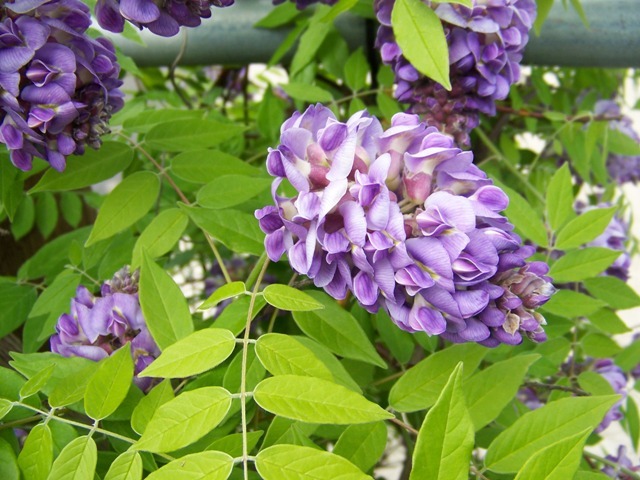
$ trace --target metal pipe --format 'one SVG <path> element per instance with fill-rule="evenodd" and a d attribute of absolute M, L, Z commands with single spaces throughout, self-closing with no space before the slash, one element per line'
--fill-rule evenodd
<path fill-rule="evenodd" d="M 574 8 L 564 8 L 560 0 L 556 0 L 539 37 L 532 35 L 525 51 L 524 63 L 544 65 L 608 67 L 640 67 L 640 0 L 580 0 L 590 24 L 590 29 L 585 28 Z M 252 26 L 267 14 L 273 7 L 270 0 L 239 0 L 234 6 L 222 9 L 214 9 L 212 18 L 204 21 L 200 27 L 183 30 L 188 37 L 185 51 L 181 61 L 182 65 L 236 65 L 267 62 L 275 50 L 285 39 L 290 29 L 257 29 Z M 120 35 L 109 35 L 124 53 L 134 58 L 140 66 L 170 65 L 179 53 L 183 43 L 182 34 L 171 38 L 158 37 L 143 30 L 144 46 L 125 39 Z M 337 22 L 337 27 L 345 37 L 351 48 L 367 45 L 366 24 L 362 18 L 353 16 L 341 16 Z"/>

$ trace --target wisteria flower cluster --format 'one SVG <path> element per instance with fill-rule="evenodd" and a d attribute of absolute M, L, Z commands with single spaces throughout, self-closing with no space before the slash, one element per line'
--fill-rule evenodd
<path fill-rule="evenodd" d="M 374 5 L 380 24 L 375 45 L 380 49 L 383 62 L 391 66 L 395 74 L 397 86 L 395 94 L 400 101 L 410 104 L 409 112 L 420 114 L 425 122 L 454 136 L 459 145 L 469 145 L 468 133 L 479 124 L 478 112 L 495 116 L 495 101 L 505 99 L 508 95 L 510 86 L 520 78 L 519 66 L 536 14 L 535 0 L 473 0 L 473 9 L 457 4 L 424 2 L 430 5 L 443 24 L 449 49 L 450 75 L 452 90 L 448 92 L 441 85 L 418 72 L 404 56 L 394 37 L 391 15 L 395 0 L 376 0 Z"/>
<path fill-rule="evenodd" d="M 398 326 L 410 332 L 423 331 L 456 342 L 477 342 L 489 346 L 521 343 L 523 334 L 537 341 L 545 340 L 544 319 L 535 309 L 546 302 L 554 290 L 547 275 L 548 267 L 544 262 L 526 262 L 536 249 L 523 245 L 501 212 L 508 205 L 508 196 L 472 163 L 473 153 L 461 151 L 449 137 L 419 121 L 418 115 L 398 114 L 393 117 L 391 127 L 385 132 L 378 120 L 363 111 L 355 114 L 345 123 L 339 122 L 328 108 L 318 105 L 295 114 L 282 125 L 280 145 L 268 153 L 267 168 L 276 179 L 271 187 L 275 205 L 266 206 L 255 213 L 266 235 L 265 244 L 269 258 L 277 262 L 286 251 L 291 266 L 335 298 L 342 300 L 350 291 L 370 313 L 384 307 Z M 291 198 L 278 193 L 285 179 L 297 191 Z"/>
<path fill-rule="evenodd" d="M 64 171 L 67 155 L 83 153 L 86 145 L 99 149 L 101 135 L 107 132 L 109 117 L 123 106 L 123 95 L 119 89 L 122 83 L 118 78 L 119 68 L 112 43 L 104 38 L 92 39 L 86 33 L 91 22 L 89 10 L 80 0 L 16 0 L 4 3 L 0 8 L 0 140 L 9 149 L 12 163 L 22 170 L 30 170 L 34 156 L 46 160 L 57 170 Z"/>
<path fill-rule="evenodd" d="M 100 296 L 94 296 L 85 286 L 79 286 L 74 297 L 71 301 L 71 311 L 60 316 L 56 326 L 56 334 L 50 338 L 51 351 L 66 357 L 83 357 L 91 360 L 98 361 L 109 356 L 122 347 L 131 348 L 134 364 L 134 372 L 136 376 L 160 355 L 160 351 L 149 331 L 142 313 L 138 297 L 138 270 L 131 275 L 127 266 L 114 275 L 110 283 L 103 283 Z M 145 391 L 151 384 L 151 378 L 136 378 L 135 383 Z"/>
<path fill-rule="evenodd" d="M 181 26 L 196 27 L 200 25 L 202 18 L 211 18 L 211 7 L 226 7 L 233 4 L 235 0 L 162 0 L 158 1 L 150 0 L 98 0 L 96 6 L 96 17 L 101 27 L 112 32 L 121 33 L 124 28 L 125 21 L 128 21 L 140 29 L 147 28 L 154 34 L 167 37 L 175 36 L 178 32 Z"/>

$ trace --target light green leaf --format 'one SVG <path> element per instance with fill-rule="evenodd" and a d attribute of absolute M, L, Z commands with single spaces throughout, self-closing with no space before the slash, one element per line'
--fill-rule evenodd
<path fill-rule="evenodd" d="M 609 208 L 600 208 L 588 211 L 583 213 L 571 221 L 558 233 L 555 244 L 555 248 L 562 250 L 566 250 L 578 247 L 592 241 L 602 234 L 611 221 L 617 209 L 614 206 Z"/>
<path fill-rule="evenodd" d="M 452 90 L 449 75 L 449 52 L 441 20 L 437 16 L 430 6 L 419 0 L 397 0 L 393 6 L 391 21 L 396 41 L 400 47 L 404 56 L 420 72 L 444 86 L 448 90 Z"/>
<path fill-rule="evenodd" d="M 622 252 L 618 250 L 612 250 L 608 248 L 596 247 L 592 247 L 571 251 L 556 261 L 551 267 L 549 274 L 555 283 L 561 283 L 576 282 L 596 276 L 605 270 L 619 257 Z"/>
<path fill-rule="evenodd" d="M 224 328 L 230 330 L 236 336 L 242 332 L 246 325 L 251 299 L 248 294 L 235 300 L 231 303 L 225 306 L 222 312 L 214 322 L 212 328 Z M 256 318 L 266 304 L 262 296 L 255 298 L 254 306 L 252 314 L 252 320 Z"/>
<path fill-rule="evenodd" d="M 316 54 L 332 28 L 332 24 L 321 22 L 311 22 L 306 30 L 302 35 L 294 56 L 291 62 L 290 71 L 290 76 L 294 77 L 297 73 L 301 71 L 315 58 Z M 295 84 L 299 89 L 304 95 L 304 88 L 302 88 L 304 84 Z M 326 102 L 331 100 L 330 96 L 328 100 L 316 100 Z M 297 99 L 295 95 L 289 95 Z M 311 102 L 317 101 L 315 100 L 308 100 Z M 286 86 L 283 86 L 286 92 Z"/>
<path fill-rule="evenodd" d="M 271 284 L 264 289 L 263 294 L 266 301 L 271 305 L 281 310 L 294 311 L 311 311 L 325 308 L 323 304 L 306 293 L 285 285 L 275 284 Z"/>
<path fill-rule="evenodd" d="M 198 204 L 206 208 L 219 209 L 223 209 L 240 204 L 256 196 L 269 188 L 272 183 L 272 178 L 267 178 L 253 177 L 241 175 L 225 175 L 217 178 L 207 184 L 200 189 L 197 195 L 197 200 Z"/>
<path fill-rule="evenodd" d="M 35 302 L 37 297 L 35 289 L 26 285 L 17 285 L 13 283 L 8 282 L 0 284 L 0 338 L 4 337 L 16 329 L 26 321 L 27 317 Z"/>
<path fill-rule="evenodd" d="M 460 480 L 467 479 L 469 475 L 469 464 L 474 443 L 474 430 L 472 422 L 465 404 L 464 394 L 462 386 L 462 362 L 456 366 L 434 406 L 429 411 L 419 431 L 413 456 L 413 466 L 409 480 L 429 479 L 438 480 Z"/>
<path fill-rule="evenodd" d="M 48 401 L 52 407 L 60 407 L 70 405 L 83 399 L 89 382 L 99 367 L 100 363 L 92 362 L 90 364 L 78 371 L 73 371 L 58 382 L 51 391 Z"/>
<path fill-rule="evenodd" d="M 593 332 L 586 335 L 581 339 L 580 343 L 586 355 L 597 358 L 602 358 L 613 357 L 622 351 L 622 349 L 618 343 L 607 335 Z"/>
<path fill-rule="evenodd" d="M 205 451 L 184 456 L 174 460 L 148 476 L 146 480 L 226 480 L 229 476 L 234 465 L 233 458 L 225 453 L 214 451 Z"/>
<path fill-rule="evenodd" d="M 542 308 L 551 313 L 567 318 L 573 318 L 583 316 L 588 316 L 607 305 L 603 302 L 593 298 L 584 294 L 570 290 L 558 290 Z"/>
<path fill-rule="evenodd" d="M 392 388 L 389 395 L 389 403 L 395 410 L 403 412 L 411 412 L 426 409 L 434 404 L 456 366 L 459 362 L 463 362 L 466 375 L 471 376 L 487 353 L 486 349 L 477 345 L 467 344 L 465 345 L 455 345 L 435 353 L 426 358 L 404 373 Z"/>
<path fill-rule="evenodd" d="M 221 363 L 229 357 L 235 348 L 235 336 L 229 330 L 209 328 L 197 331 L 179 340 L 165 349 L 160 356 L 139 374 L 140 377 L 179 378 L 195 375 L 211 369 Z"/>
<path fill-rule="evenodd" d="M 526 462 L 516 477 L 516 480 L 565 480 L 573 478 L 579 466 L 585 442 L 592 432 L 591 428 L 587 428 L 579 433 L 549 445 L 537 452 L 529 459 Z"/>
<path fill-rule="evenodd" d="M 87 415 L 96 420 L 105 418 L 115 411 L 124 400 L 132 383 L 134 368 L 132 356 L 131 345 L 127 343 L 110 356 L 102 360 L 97 371 L 88 383 L 84 398 L 84 405 Z"/>
<path fill-rule="evenodd" d="M 143 261 L 140 278 L 139 293 L 141 308 L 149 330 L 161 350 L 192 333 L 194 329 L 188 305 L 186 300 L 180 289 L 168 273 L 155 263 L 145 253 Z"/>
<path fill-rule="evenodd" d="M 479 430 L 497 417 L 500 413 L 515 396 L 530 366 L 539 359 L 541 355 L 521 355 L 498 362 L 472 376 L 464 385 L 464 389 L 467 407 L 475 430 Z"/>
<path fill-rule="evenodd" d="M 588 291 L 596 298 L 605 302 L 612 308 L 616 310 L 623 310 L 640 306 L 640 296 L 629 285 L 618 278 L 611 276 L 601 276 L 603 277 L 592 278 L 584 281 L 584 284 Z"/>
<path fill-rule="evenodd" d="M 324 305 L 324 309 L 311 312 L 294 312 L 293 316 L 296 323 L 305 334 L 322 344 L 338 355 L 356 360 L 360 360 L 383 368 L 387 368 L 385 363 L 371 344 L 361 326 L 353 316 L 336 304 L 334 300 L 321 292 L 309 290 L 308 294 Z"/>
<path fill-rule="evenodd" d="M 131 452 L 127 451 L 119 455 L 112 463 L 104 479 L 105 480 L 138 480 L 142 478 L 143 468 L 142 458 L 138 452 Z"/>
<path fill-rule="evenodd" d="M 609 334 L 615 334 L 626 333 L 630 331 L 630 329 L 622 319 L 612 310 L 608 308 L 604 308 L 588 315 L 589 320 L 593 326 L 602 331 Z"/>
<path fill-rule="evenodd" d="M 20 480 L 20 471 L 17 462 L 13 447 L 8 442 L 1 438 L 0 439 L 0 477 L 4 480 Z"/>
<path fill-rule="evenodd" d="M 257 357 L 254 346 L 250 345 L 247 352 L 246 382 L 245 386 L 247 391 L 252 391 L 259 382 L 264 378 L 266 371 Z M 224 376 L 222 384 L 224 388 L 233 393 L 240 393 L 241 389 L 242 363 L 243 352 L 239 351 L 235 356 L 227 368 Z"/>
<path fill-rule="evenodd" d="M 600 472 L 584 471 L 578 471 L 573 478 L 573 480 L 609 480 L 612 478 Z"/>
<path fill-rule="evenodd" d="M 284 417 L 311 423 L 350 424 L 365 423 L 388 419 L 394 417 L 390 413 L 356 393 L 344 387 L 322 379 L 295 375 L 282 375 L 268 378 L 259 383 L 254 390 L 254 399 L 263 409 Z"/>
<path fill-rule="evenodd" d="M 384 422 L 372 422 L 374 423 L 350 425 L 340 436 L 332 452 L 345 458 L 359 468 L 364 472 L 369 471 L 381 458 L 386 448 L 387 440 L 387 428 Z"/>
<path fill-rule="evenodd" d="M 194 150 L 192 151 L 180 153 L 173 158 L 171 162 L 171 170 L 177 177 L 190 182 L 201 184 L 209 183 L 215 179 L 227 175 L 235 175 L 254 176 L 262 174 L 260 170 L 227 153 L 215 150 Z"/>
<path fill-rule="evenodd" d="M 220 302 L 244 293 L 247 293 L 245 284 L 241 281 L 236 281 L 224 285 L 215 290 L 208 299 L 203 302 L 196 310 L 207 310 L 214 307 L 220 303 Z"/>
<path fill-rule="evenodd" d="M 142 264 L 142 252 L 146 251 L 151 258 L 158 258 L 171 250 L 181 237 L 188 224 L 188 217 L 181 210 L 177 209 L 168 209 L 163 211 L 151 221 L 137 240 L 133 252 L 131 267 L 134 269 L 138 267 Z"/>
<path fill-rule="evenodd" d="M 580 387 L 581 388 L 592 395 L 612 395 L 616 393 L 610 383 L 601 375 L 593 371 L 584 371 L 578 375 L 577 381 Z"/>
<path fill-rule="evenodd" d="M 620 396 L 609 396 L 577 397 L 563 398 L 548 404 L 539 409 L 527 413 L 514 422 L 511 426 L 499 434 L 489 446 L 485 460 L 485 464 L 490 470 L 500 473 L 515 473 L 533 455 L 550 444 L 567 438 L 581 432 L 586 428 L 593 429 L 598 425 L 606 413 L 618 400 Z"/>
<path fill-rule="evenodd" d="M 164 380 L 153 388 L 147 395 L 143 397 L 133 411 L 131 418 L 131 425 L 134 431 L 141 435 L 156 411 L 160 406 L 170 401 L 174 398 L 174 392 L 170 380 Z"/>
<path fill-rule="evenodd" d="M 624 156 L 640 156 L 640 144 L 635 140 L 626 134 L 619 130 L 612 128 L 608 130 L 608 147 L 610 152 L 616 154 Z"/>
<path fill-rule="evenodd" d="M 38 392 L 44 387 L 51 377 L 57 364 L 51 364 L 46 367 L 31 377 L 22 387 L 19 394 L 21 400 L 34 394 Z"/>
<path fill-rule="evenodd" d="M 291 82 L 281 87 L 291 98 L 308 103 L 313 103 L 317 102 L 326 103 L 332 101 L 333 97 L 330 92 L 320 87 L 305 83 Z"/>
<path fill-rule="evenodd" d="M 146 214 L 156 201 L 160 187 L 160 182 L 156 174 L 146 171 L 139 171 L 125 178 L 107 197 L 102 205 L 85 246 L 87 247 L 101 240 L 109 238 L 119 232 L 132 225 Z"/>
<path fill-rule="evenodd" d="M 123 142 L 105 141 L 99 150 L 87 149 L 83 155 L 79 156 L 73 155 L 68 157 L 64 172 L 58 172 L 52 168 L 48 169 L 29 193 L 45 191 L 65 191 L 83 188 L 108 179 L 127 168 L 133 159 L 133 149 Z"/>
<path fill-rule="evenodd" d="M 248 253 L 258 256 L 262 254 L 264 250 L 263 242 L 264 235 L 253 215 L 231 209 L 217 210 L 194 207 L 182 207 L 199 227 L 233 251 L 237 253 Z"/>
<path fill-rule="evenodd" d="M 243 433 L 233 433 L 235 434 L 228 435 L 212 442 L 206 449 L 214 451 L 223 452 L 233 457 L 241 457 L 243 449 Z M 250 452 L 258 443 L 264 432 L 260 430 L 256 431 L 249 431 L 246 436 L 247 444 L 247 451 Z"/>
<path fill-rule="evenodd" d="M 203 119 L 206 113 L 204 110 L 197 110 L 175 109 L 165 108 L 157 110 L 145 108 L 142 112 L 125 120 L 123 124 L 125 129 L 139 133 L 146 133 L 154 126 L 162 123 L 175 122 L 191 119 Z"/>
<path fill-rule="evenodd" d="M 640 362 L 640 342 L 635 341 L 626 347 L 626 348 L 615 357 L 615 363 L 621 367 L 625 372 L 629 371 L 637 366 Z"/>
<path fill-rule="evenodd" d="M 568 163 L 565 163 L 552 177 L 547 188 L 546 195 L 546 210 L 547 218 L 552 229 L 556 231 L 561 227 L 569 220 L 575 216 L 575 212 L 573 206 L 573 186 Z"/>
<path fill-rule="evenodd" d="M 256 467 L 261 477 L 265 480 L 308 480 L 312 478 L 316 480 L 373 480 L 370 476 L 364 474 L 358 468 L 342 457 L 328 452 L 308 447 L 289 445 L 275 445 L 259 452 L 256 458 Z"/>
<path fill-rule="evenodd" d="M 554 0 L 537 0 L 537 15 L 534 23 L 534 27 L 535 33 L 539 36 L 544 22 L 548 16 L 549 13 L 553 5 Z"/>
<path fill-rule="evenodd" d="M 507 217 L 524 236 L 530 239 L 537 245 L 544 247 L 548 246 L 547 231 L 545 226 L 539 215 L 521 195 L 515 191 L 507 187 L 502 187 L 509 198 L 509 207 L 504 211 Z"/>
<path fill-rule="evenodd" d="M 4 398 L 0 398 L 0 419 L 4 418 L 11 410 L 13 406 L 13 403 L 9 400 Z"/>
<path fill-rule="evenodd" d="M 230 123 L 223 123 L 211 120 L 193 119 L 184 119 L 179 121 L 160 123 L 151 128 L 145 137 L 145 143 L 151 147 L 160 150 L 172 152 L 178 152 L 203 149 L 216 146 L 243 133 L 244 127 Z"/>
<path fill-rule="evenodd" d="M 97 448 L 93 439 L 87 436 L 83 436 L 75 439 L 66 445 L 54 462 L 48 480 L 85 480 L 94 478 L 94 476 L 97 460 Z"/>
<path fill-rule="evenodd" d="M 275 28 L 291 22 L 296 17 L 300 15 L 300 11 L 296 8 L 295 4 L 290 3 L 283 3 L 269 10 L 268 14 L 256 23 L 254 24 L 254 28 Z"/>
<path fill-rule="evenodd" d="M 53 444 L 51 430 L 46 424 L 39 424 L 34 426 L 29 434 L 19 455 L 17 461 L 24 478 L 31 480 L 45 480 L 47 477 L 51 468 L 53 460 Z"/>
<path fill-rule="evenodd" d="M 182 393 L 174 399 L 158 407 L 139 440 L 132 448 L 139 450 L 146 450 L 152 452 L 169 452 L 189 445 L 202 437 L 218 425 L 224 418 L 231 404 L 231 397 L 229 392 L 220 387 L 206 387 Z"/>

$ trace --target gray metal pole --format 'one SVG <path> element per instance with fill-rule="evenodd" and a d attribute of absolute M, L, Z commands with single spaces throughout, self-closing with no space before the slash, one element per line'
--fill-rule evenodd
<path fill-rule="evenodd" d="M 570 7 L 565 10 L 560 0 L 557 0 L 538 38 L 533 33 L 525 52 L 524 63 L 544 65 L 608 67 L 640 67 L 640 0 L 581 0 L 591 27 L 586 29 L 576 12 Z M 270 30 L 253 28 L 254 24 L 268 13 L 273 7 L 270 0 L 238 0 L 234 6 L 223 9 L 214 9 L 212 17 L 196 28 L 183 30 L 187 36 L 187 44 L 181 63 L 185 65 L 237 65 L 255 62 L 267 62 L 288 33 L 289 29 Z M 129 41 L 118 35 L 110 35 L 117 45 L 141 66 L 168 65 L 174 61 L 182 46 L 184 33 L 172 38 L 157 37 L 144 30 L 141 34 L 146 46 Z M 358 17 L 340 18 L 337 25 L 352 48 L 366 44 L 365 21 Z"/>

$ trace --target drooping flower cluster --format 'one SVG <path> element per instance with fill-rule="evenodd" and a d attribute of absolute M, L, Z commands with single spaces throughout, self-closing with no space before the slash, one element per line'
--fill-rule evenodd
<path fill-rule="evenodd" d="M 89 10 L 80 0 L 11 0 L 0 6 L 0 140 L 9 150 L 13 164 L 23 170 L 31 169 L 33 157 L 39 157 L 49 162 L 53 168 L 61 171 L 65 168 L 67 155 L 83 153 L 86 145 L 99 149 L 101 135 L 108 131 L 107 125 L 111 115 L 123 107 L 123 96 L 119 89 L 122 82 L 117 78 L 120 70 L 112 43 L 104 38 L 92 39 L 85 33 L 91 22 Z"/>
<path fill-rule="evenodd" d="M 621 184 L 629 182 L 636 183 L 640 180 L 640 156 L 633 156 L 610 153 L 607 159 L 607 168 L 610 176 L 616 183 Z M 613 120 L 609 121 L 609 128 L 618 131 L 627 136 L 635 142 L 640 144 L 640 135 L 634 130 L 631 118 L 622 115 L 620 107 L 615 101 L 609 100 L 600 100 L 595 104 L 594 113 L 597 115 L 603 115 L 613 117 L 619 117 L 619 120 Z"/>
<path fill-rule="evenodd" d="M 277 262 L 286 251 L 291 266 L 299 273 L 305 274 L 334 298 L 343 299 L 350 291 L 363 307 L 372 312 L 384 307 L 398 326 L 408 331 L 423 331 L 456 342 L 478 342 L 488 346 L 521 343 L 523 334 L 537 341 L 544 340 L 544 318 L 534 310 L 547 301 L 554 290 L 547 275 L 548 267 L 544 262 L 526 262 L 535 248 L 523 246 L 505 217 L 499 213 L 508 205 L 508 197 L 472 162 L 474 154 L 457 149 L 451 138 L 420 122 L 418 115 L 398 114 L 393 117 L 391 127 L 384 131 L 378 120 L 363 112 L 356 113 L 345 123 L 339 122 L 328 108 L 318 105 L 295 114 L 282 125 L 280 146 L 269 151 L 266 167 L 275 178 L 272 188 L 274 203 L 255 212 L 262 229 L 266 234 L 265 245 L 270 258 Z M 293 196 L 282 196 L 279 192 L 285 178 L 296 192 Z"/>
<path fill-rule="evenodd" d="M 126 266 L 115 274 L 110 283 L 102 284 L 100 296 L 93 296 L 85 286 L 79 286 L 75 296 L 72 300 L 70 313 L 61 315 L 56 326 L 57 334 L 51 337 L 50 342 L 52 351 L 66 357 L 78 356 L 97 361 L 107 357 L 122 347 L 131 348 L 134 364 L 134 372 L 137 376 L 146 367 L 161 353 L 149 331 L 142 313 L 138 297 L 138 271 L 131 274 Z M 145 391 L 151 384 L 151 378 L 136 378 L 135 383 Z"/>
<path fill-rule="evenodd" d="M 328 5 L 332 5 L 336 4 L 338 0 L 289 0 L 296 3 L 296 7 L 300 10 L 304 9 L 315 3 L 322 3 Z M 272 0 L 273 5 L 278 5 L 283 3 L 288 0 Z"/>
<path fill-rule="evenodd" d="M 621 395 L 621 399 L 608 411 L 602 421 L 595 430 L 596 434 L 604 431 L 612 422 L 617 421 L 623 418 L 623 414 L 620 409 L 627 395 L 626 387 L 627 383 L 627 379 L 622 369 L 618 366 L 610 359 L 602 359 L 596 361 L 593 366 L 593 371 L 602 376 L 611 386 L 616 394 Z"/>
<path fill-rule="evenodd" d="M 450 75 L 452 90 L 448 92 L 439 84 L 419 73 L 404 56 L 394 37 L 391 15 L 395 0 L 376 0 L 374 4 L 380 25 L 375 46 L 380 49 L 383 62 L 391 66 L 395 74 L 397 86 L 395 94 L 400 101 L 410 104 L 409 112 L 420 114 L 426 123 L 454 136 L 458 144 L 466 146 L 469 142 L 468 133 L 479 124 L 478 112 L 495 116 L 495 101 L 505 99 L 508 95 L 510 86 L 520 78 L 519 66 L 536 14 L 535 0 L 472 0 L 473 8 L 451 3 L 438 3 L 432 5 L 430 1 L 424 0 L 442 21 L 449 49 Z"/>
<path fill-rule="evenodd" d="M 233 5 L 234 0 L 98 0 L 95 11 L 98 22 L 102 28 L 112 32 L 119 33 L 123 31 L 125 20 L 142 29 L 146 27 L 154 34 L 166 37 L 177 35 L 181 26 L 196 27 L 200 25 L 202 18 L 211 18 L 211 7 L 227 7 Z"/>

